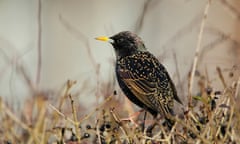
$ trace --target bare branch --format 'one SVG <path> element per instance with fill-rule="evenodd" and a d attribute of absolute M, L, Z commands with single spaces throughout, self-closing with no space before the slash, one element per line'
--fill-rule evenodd
<path fill-rule="evenodd" d="M 37 48 L 38 52 L 37 63 L 37 68 L 36 81 L 37 86 L 40 82 L 41 75 L 42 61 L 42 1 L 40 0 L 38 0 L 38 18 L 37 16 L 38 20 L 38 39 Z"/>
<path fill-rule="evenodd" d="M 136 25 L 134 31 L 134 32 L 138 34 L 142 30 L 145 18 L 148 12 L 154 8 L 152 7 L 158 5 L 156 4 L 160 2 L 160 0 L 146 0 L 146 2 L 144 4 L 143 9 L 140 15 L 139 16 L 138 21 L 137 19 Z"/>
<path fill-rule="evenodd" d="M 190 84 L 189 82 L 189 96 L 188 109 L 190 108 L 192 104 L 191 105 L 192 101 L 192 90 L 194 81 L 194 77 L 198 61 L 200 49 L 201 49 L 201 45 L 203 32 L 205 24 L 207 18 L 208 12 L 210 6 L 211 0 L 208 0 L 206 5 L 205 8 L 204 13 L 201 24 L 199 33 L 198 38 L 195 54 L 195 55 L 192 68 L 191 73 L 189 80 Z"/>

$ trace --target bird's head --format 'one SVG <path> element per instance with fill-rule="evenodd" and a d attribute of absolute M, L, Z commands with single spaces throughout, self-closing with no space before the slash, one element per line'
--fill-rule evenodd
<path fill-rule="evenodd" d="M 146 49 L 143 42 L 140 37 L 139 37 L 135 34 L 129 31 L 124 31 L 110 37 L 100 36 L 102 37 L 97 37 L 96 40 L 107 41 L 105 42 L 110 42 L 114 48 L 115 51 L 117 56 L 125 56 L 130 55 L 138 51 L 146 51 Z"/>

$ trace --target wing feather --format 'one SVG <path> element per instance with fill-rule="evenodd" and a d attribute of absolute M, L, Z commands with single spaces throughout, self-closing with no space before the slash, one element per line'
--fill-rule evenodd
<path fill-rule="evenodd" d="M 152 109 L 156 109 L 155 107 L 149 99 L 148 97 L 151 95 L 154 95 L 156 92 L 157 91 L 156 84 L 152 82 L 146 81 L 146 79 L 142 78 L 137 75 L 132 74 L 132 72 L 128 70 L 123 70 L 125 71 L 120 71 L 119 74 L 122 79 L 122 80 L 128 87 L 135 96 L 148 107 Z"/>
<path fill-rule="evenodd" d="M 165 68 L 159 62 L 154 56 L 149 53 L 140 53 L 142 54 L 137 54 L 126 59 L 124 59 L 118 63 L 119 67 L 118 66 L 117 72 L 119 76 L 124 83 L 134 95 L 138 99 L 147 107 L 162 114 L 166 115 L 168 113 L 172 113 L 173 103 L 173 99 L 176 99 L 177 96 L 175 87 L 170 78 Z"/>

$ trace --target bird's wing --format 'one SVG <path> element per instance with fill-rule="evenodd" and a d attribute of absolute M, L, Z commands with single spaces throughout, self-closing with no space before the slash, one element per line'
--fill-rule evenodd
<path fill-rule="evenodd" d="M 149 108 L 156 110 L 156 106 L 152 103 L 155 101 L 154 96 L 157 92 L 158 89 L 157 88 L 156 82 L 154 82 L 145 78 L 141 77 L 138 75 L 133 71 L 128 70 L 124 69 L 125 70 L 121 69 L 118 73 L 122 80 L 128 87 L 133 94 L 143 103 Z"/>
<path fill-rule="evenodd" d="M 164 66 L 155 59 L 154 61 L 153 59 L 154 66 L 155 64 L 157 68 L 156 72 L 157 71 L 158 82 L 159 86 L 164 90 L 162 91 L 166 91 L 170 92 L 165 95 L 162 95 L 165 97 L 166 96 L 170 98 L 174 99 L 181 104 L 183 103 L 181 101 L 177 94 L 176 88 L 169 75 L 167 71 Z"/>
<path fill-rule="evenodd" d="M 163 114 L 172 113 L 173 103 L 173 99 L 177 99 L 175 98 L 176 92 L 175 87 L 172 82 L 164 66 L 160 64 L 158 60 L 153 56 L 148 54 L 145 55 L 141 55 L 141 59 L 137 56 L 130 58 L 126 61 L 124 62 L 123 67 L 118 70 L 118 73 L 122 80 L 128 87 L 133 94 L 142 102 L 148 107 L 159 112 Z"/>

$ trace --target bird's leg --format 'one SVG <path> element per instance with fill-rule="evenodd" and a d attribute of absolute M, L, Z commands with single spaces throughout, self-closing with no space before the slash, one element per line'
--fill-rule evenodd
<path fill-rule="evenodd" d="M 167 117 L 163 123 L 163 125 L 167 127 L 169 131 L 170 130 L 171 130 L 173 126 L 175 123 L 176 122 L 172 119 L 168 118 Z"/>
<path fill-rule="evenodd" d="M 140 115 L 141 112 L 143 112 L 143 109 L 139 111 L 130 115 L 128 118 L 123 118 L 119 120 L 124 121 L 129 121 L 133 123 L 136 127 L 138 126 L 137 122 L 135 122 L 134 118 Z"/>
<path fill-rule="evenodd" d="M 151 136 L 152 135 L 152 131 L 155 127 L 156 125 L 157 127 L 158 123 L 157 115 L 155 116 L 153 116 L 154 121 L 153 124 L 152 123 L 149 127 L 148 125 L 146 132 L 148 136 Z"/>
<path fill-rule="evenodd" d="M 142 132 L 144 132 L 145 126 L 145 122 L 147 114 L 147 111 L 145 109 L 143 122 L 142 128 Z"/>

